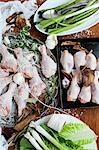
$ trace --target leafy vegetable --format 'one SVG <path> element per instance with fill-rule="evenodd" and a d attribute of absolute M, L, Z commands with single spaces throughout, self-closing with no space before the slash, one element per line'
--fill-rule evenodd
<path fill-rule="evenodd" d="M 48 150 L 96 150 L 93 143 L 94 142 L 96 141 L 96 137 L 94 132 L 85 124 L 79 123 L 69 123 L 64 125 L 63 129 L 59 133 L 55 131 L 47 126 L 47 123 L 43 123 L 40 125 L 36 125 L 35 123 L 31 122 L 31 123 L 28 130 L 32 135 L 41 147 L 46 150 L 46 146 Z M 26 140 L 26 139 L 22 137 L 21 141 L 20 142 L 20 150 L 30 150 L 35 148 Z M 32 129 L 33 126 L 34 129 Z M 31 127 L 31 130 L 30 128 Z"/>
<path fill-rule="evenodd" d="M 22 137 L 21 141 L 20 139 L 19 147 L 20 149 L 18 150 L 35 150 L 35 149 L 28 140 L 24 137 Z"/>
<path fill-rule="evenodd" d="M 65 124 L 62 130 L 59 134 L 59 136 L 65 139 L 66 140 L 70 140 L 74 142 L 74 143 L 78 145 L 82 145 L 91 143 L 96 140 L 96 137 L 94 133 L 87 125 L 83 124 L 69 123 L 70 124 Z"/>

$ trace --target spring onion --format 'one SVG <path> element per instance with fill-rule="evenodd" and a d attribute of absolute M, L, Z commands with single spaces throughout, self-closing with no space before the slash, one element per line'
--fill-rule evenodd
<path fill-rule="evenodd" d="M 48 18 L 44 19 L 43 18 L 39 20 L 39 22 L 35 25 L 38 25 L 38 27 L 44 30 L 50 34 L 55 34 L 69 30 L 81 25 L 82 24 L 86 21 L 87 21 L 88 17 L 89 17 L 96 13 L 99 9 L 99 5 L 98 0 L 87 1 L 87 2 L 79 0 L 72 0 L 74 1 L 70 1 L 64 4 L 54 8 L 43 10 L 41 11 L 44 11 L 45 14 L 47 10 L 53 10 L 54 16 L 54 18 L 52 14 L 51 19 L 48 15 Z M 84 20 L 85 19 L 87 20 Z M 79 22 L 80 21 L 82 22 Z"/>
<path fill-rule="evenodd" d="M 48 139 L 46 140 L 48 140 L 52 143 L 60 150 L 68 150 L 70 149 L 66 146 L 61 145 L 61 143 L 60 143 L 54 138 L 45 130 L 39 125 L 37 125 L 32 122 L 31 121 L 30 127 L 32 127 L 36 129 L 36 131 L 37 131 L 43 136 L 46 138 Z"/>
<path fill-rule="evenodd" d="M 49 150 L 49 149 L 45 144 L 37 132 L 33 129 L 30 130 L 30 131 L 35 140 L 41 145 L 44 150 Z"/>
<path fill-rule="evenodd" d="M 75 12 L 67 15 L 64 15 L 53 18 L 55 19 L 51 19 L 45 20 L 45 24 L 44 21 L 44 20 L 40 22 L 40 25 L 44 28 L 45 28 L 55 23 L 56 22 L 60 21 L 65 20 L 74 16 L 76 16 L 84 12 L 92 9 L 99 8 L 99 4 L 95 4 L 91 6 L 90 6 Z"/>
<path fill-rule="evenodd" d="M 28 139 L 31 144 L 38 150 L 43 150 L 36 141 L 30 134 L 28 131 L 24 136 L 27 140 Z"/>

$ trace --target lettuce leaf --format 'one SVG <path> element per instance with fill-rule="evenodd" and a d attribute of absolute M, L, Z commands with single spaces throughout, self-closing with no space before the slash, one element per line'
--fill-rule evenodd
<path fill-rule="evenodd" d="M 22 137 L 19 144 L 19 150 L 35 150 L 35 149 L 28 140 L 24 137 Z"/>
<path fill-rule="evenodd" d="M 82 145 L 89 144 L 96 140 L 96 136 L 94 132 L 85 124 L 77 123 L 68 123 L 70 124 L 65 124 L 63 128 L 59 134 L 59 136 L 65 139 L 66 140 L 70 140 L 74 143 L 81 146 Z"/>

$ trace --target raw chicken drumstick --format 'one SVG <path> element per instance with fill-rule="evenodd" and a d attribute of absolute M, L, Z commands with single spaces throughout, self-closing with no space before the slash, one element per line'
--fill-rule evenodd
<path fill-rule="evenodd" d="M 33 68 L 32 65 L 27 58 L 23 56 L 23 53 L 21 48 L 18 48 L 14 49 L 15 54 L 17 58 L 19 67 L 18 69 L 20 69 L 18 71 L 23 73 L 26 78 L 32 78 L 33 76 L 33 70 L 32 72 Z"/>
<path fill-rule="evenodd" d="M 86 57 L 86 67 L 92 70 L 95 70 L 96 68 L 96 59 L 95 55 L 90 52 Z"/>
<path fill-rule="evenodd" d="M 99 71 L 95 71 L 95 75 L 94 82 L 92 84 L 92 102 L 98 104 L 99 104 Z"/>
<path fill-rule="evenodd" d="M 83 66 L 84 66 L 86 62 L 86 53 L 83 51 L 79 51 L 80 52 L 76 52 L 74 55 L 75 66 L 78 71 L 82 65 Z"/>
<path fill-rule="evenodd" d="M 84 86 L 83 86 L 78 97 L 78 98 L 81 103 L 85 103 L 90 102 L 91 98 L 91 86 L 86 86 L 88 87 Z"/>
<path fill-rule="evenodd" d="M 0 79 L 0 94 L 1 94 L 4 88 L 11 82 L 12 82 L 12 76 L 7 77 L 1 78 Z"/>
<path fill-rule="evenodd" d="M 1 64 L 0 64 L 2 68 L 6 69 L 10 72 L 14 72 L 14 74 L 17 70 L 18 66 L 17 61 L 13 55 L 14 54 L 10 54 L 8 51 L 6 46 L 4 44 L 1 48 L 0 46 L 0 52 L 3 58 L 2 59 Z"/>
<path fill-rule="evenodd" d="M 42 56 L 41 65 L 42 72 L 45 77 L 48 78 L 49 78 L 56 73 L 57 67 L 57 65 L 50 56 L 47 55 L 46 49 L 45 45 L 43 45 L 39 47 L 39 50 Z"/>
<path fill-rule="evenodd" d="M 46 85 L 41 79 L 38 73 L 36 66 L 33 66 L 33 76 L 29 83 L 31 84 L 29 84 L 30 90 L 31 92 L 34 97 L 39 97 L 44 91 L 46 87 Z"/>
<path fill-rule="evenodd" d="M 20 117 L 22 114 L 23 109 L 26 107 L 26 101 L 29 97 L 29 88 L 28 83 L 23 83 L 23 84 L 19 86 L 16 90 L 15 94 L 14 99 L 18 106 L 18 116 Z"/>
<path fill-rule="evenodd" d="M 69 74 L 71 73 L 74 66 L 74 62 L 72 54 L 70 53 L 66 50 L 64 50 L 61 54 L 61 56 L 60 61 L 65 72 Z"/>
<path fill-rule="evenodd" d="M 6 69 L 2 69 L 0 66 L 0 78 L 9 76 L 9 73 Z"/>
<path fill-rule="evenodd" d="M 67 101 L 74 101 L 75 102 L 79 94 L 80 90 L 80 88 L 78 84 L 78 77 L 79 73 L 77 72 L 76 72 L 71 82 L 71 84 L 67 92 Z"/>
<path fill-rule="evenodd" d="M 12 99 L 14 95 L 15 90 L 17 85 L 16 84 L 12 82 L 11 84 L 10 82 L 9 88 L 7 92 L 0 96 L 0 116 L 4 117 L 5 115 L 5 117 L 10 114 L 8 113 L 11 113 L 12 107 Z"/>

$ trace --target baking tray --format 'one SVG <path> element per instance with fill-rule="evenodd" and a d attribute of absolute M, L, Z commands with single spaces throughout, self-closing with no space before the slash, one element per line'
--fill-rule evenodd
<path fill-rule="evenodd" d="M 62 51 L 66 49 L 73 54 L 78 51 L 76 49 L 74 52 L 73 48 L 74 47 L 70 45 L 66 46 L 68 45 L 64 46 L 61 46 L 61 43 L 66 41 L 79 42 L 81 43 L 81 46 L 85 48 L 89 51 L 93 50 L 93 52 L 98 59 L 99 57 L 99 38 L 94 39 L 90 38 L 92 39 L 88 38 L 89 39 L 85 38 L 87 39 L 74 39 L 60 40 L 58 46 L 56 47 L 57 51 L 57 56 L 58 66 L 59 78 L 60 82 L 59 89 L 59 94 L 60 104 L 61 108 L 67 109 L 74 108 L 83 108 L 81 107 L 85 108 L 94 107 L 98 107 L 99 105 L 91 102 L 85 104 L 81 104 L 77 99 L 76 102 L 67 102 L 66 97 L 67 97 L 66 92 L 67 94 L 66 89 L 63 88 L 62 84 L 63 74 L 61 72 L 62 67 L 60 63 L 61 50 Z"/>

